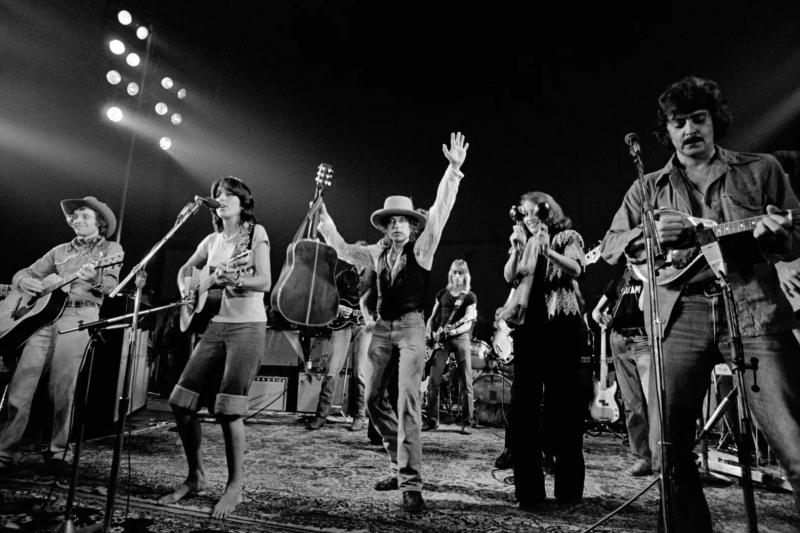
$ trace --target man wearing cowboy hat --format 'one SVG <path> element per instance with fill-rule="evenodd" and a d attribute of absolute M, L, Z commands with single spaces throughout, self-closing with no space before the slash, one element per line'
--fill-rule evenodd
<path fill-rule="evenodd" d="M 77 331 L 59 335 L 58 331 L 74 328 L 80 323 L 97 320 L 102 298 L 118 284 L 119 265 L 97 270 L 91 262 L 123 252 L 119 243 L 106 240 L 116 229 L 116 218 L 108 205 L 91 196 L 80 199 L 61 200 L 61 207 L 67 222 L 75 232 L 75 238 L 53 248 L 27 268 L 21 270 L 14 275 L 12 285 L 14 289 L 33 295 L 41 293 L 51 283 L 42 281 L 53 273 L 62 279 L 77 273 L 75 281 L 61 289 L 69 293 L 62 315 L 53 323 L 43 327 L 27 341 L 8 389 L 8 419 L 0 430 L 0 472 L 9 470 L 17 460 L 18 448 L 28 423 L 32 401 L 40 380 L 46 376 L 52 411 L 53 424 L 49 446 L 45 454 L 48 466 L 55 470 L 63 470 L 68 444 L 74 392 L 80 365 L 89 339 L 88 331 Z"/>
<path fill-rule="evenodd" d="M 376 490 L 402 490 L 404 508 L 411 513 L 421 513 L 423 508 L 421 466 L 421 409 L 420 386 L 424 367 L 425 339 L 424 301 L 429 283 L 433 258 L 443 230 L 455 200 L 462 174 L 459 170 L 465 159 L 468 147 L 462 133 L 451 134 L 450 147 L 441 146 L 449 165 L 437 189 L 437 196 L 427 216 L 415 209 L 409 196 L 391 196 L 386 198 L 383 209 L 376 210 L 371 217 L 372 225 L 384 233 L 384 240 L 374 245 L 346 244 L 323 206 L 318 230 L 334 248 L 342 259 L 355 265 L 373 268 L 377 274 L 378 317 L 369 351 L 369 360 L 373 368 L 366 389 L 370 418 L 381 436 L 390 458 L 391 475 L 375 484 Z M 399 386 L 396 415 L 385 393 L 386 383 L 385 375 L 396 352 L 399 352 Z"/>

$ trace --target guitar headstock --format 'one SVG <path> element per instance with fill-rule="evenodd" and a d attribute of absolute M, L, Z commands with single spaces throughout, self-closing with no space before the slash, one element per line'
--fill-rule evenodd
<path fill-rule="evenodd" d="M 317 191 L 317 196 L 321 195 L 321 194 L 325 188 L 331 186 L 334 171 L 332 166 L 327 163 L 320 163 L 317 169 L 315 180 Z"/>
<path fill-rule="evenodd" d="M 602 241 L 599 241 L 597 245 L 588 251 L 585 255 L 585 264 L 588 265 L 595 263 L 602 257 L 600 252 L 602 244 Z"/>

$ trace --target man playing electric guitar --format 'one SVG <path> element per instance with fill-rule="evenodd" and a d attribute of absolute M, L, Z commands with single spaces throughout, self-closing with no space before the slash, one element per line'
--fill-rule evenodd
<path fill-rule="evenodd" d="M 0 472 L 9 470 L 17 461 L 18 449 L 27 425 L 34 396 L 41 379 L 48 379 L 47 388 L 53 410 L 53 423 L 49 447 L 44 453 L 49 468 L 56 473 L 63 473 L 67 454 L 74 393 L 80 367 L 89 338 L 88 331 L 74 331 L 60 336 L 58 331 L 74 328 L 80 323 L 97 320 L 104 295 L 112 291 L 118 281 L 119 265 L 101 269 L 93 265 L 104 257 L 122 254 L 122 248 L 117 242 L 105 240 L 115 232 L 116 217 L 108 205 L 91 196 L 80 199 L 61 200 L 61 208 L 76 237 L 72 241 L 54 247 L 30 266 L 17 272 L 13 278 L 13 288 L 31 296 L 38 296 L 52 287 L 51 276 L 61 278 L 76 277 L 75 281 L 62 288 L 69 295 L 58 319 L 42 327 L 28 339 L 8 389 L 8 418 L 0 431 Z"/>
<path fill-rule="evenodd" d="M 792 309 L 781 291 L 774 263 L 800 257 L 800 233 L 792 221 L 792 213 L 800 204 L 778 162 L 771 155 L 733 152 L 714 144 L 725 135 L 732 119 L 718 85 L 711 80 L 690 76 L 670 85 L 657 100 L 658 139 L 675 152 L 664 167 L 644 176 L 644 192 L 637 181 L 629 188 L 604 240 L 602 255 L 612 265 L 621 261 L 624 253 L 633 264 L 645 261 L 642 221 L 644 205 L 671 209 L 721 223 L 756 218 L 757 222 L 745 233 L 718 240 L 727 269 L 727 279 L 734 296 L 745 359 L 758 358 L 758 371 L 744 370 L 746 399 L 756 421 L 784 468 L 800 513 L 800 378 L 800 348 L 791 331 L 794 324 Z M 665 395 L 663 410 L 669 428 L 668 471 L 675 481 L 672 497 L 672 521 L 675 531 L 711 532 L 712 524 L 692 452 L 694 445 L 696 424 L 713 366 L 723 360 L 731 365 L 730 340 L 722 297 L 714 285 L 715 276 L 706 268 L 680 286 L 657 284 L 658 314 L 663 330 L 663 376 Z M 656 236 L 663 249 L 680 247 L 693 232 L 686 218 L 672 212 L 656 220 Z M 655 456 L 653 466 L 660 466 L 659 445 L 658 402 L 650 402 L 650 444 Z M 645 299 L 645 316 L 649 317 L 649 299 Z M 753 390 L 755 376 L 759 387 Z"/>
<path fill-rule="evenodd" d="M 461 433 L 470 434 L 474 418 L 474 408 L 472 382 L 471 343 L 471 332 L 477 317 L 477 298 L 471 290 L 471 279 L 467 263 L 461 259 L 457 259 L 450 265 L 447 287 L 437 293 L 433 311 L 426 325 L 426 334 L 434 345 L 431 360 L 430 378 L 428 384 L 427 403 L 422 431 L 437 429 L 439 422 L 439 389 L 444 368 L 451 352 L 455 353 L 460 394 L 461 414 Z M 434 322 L 437 326 L 434 331 Z"/>

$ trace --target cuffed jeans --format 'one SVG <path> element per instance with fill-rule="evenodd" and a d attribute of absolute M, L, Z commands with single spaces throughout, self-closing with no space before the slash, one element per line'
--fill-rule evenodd
<path fill-rule="evenodd" d="M 72 417 L 75 389 L 80 367 L 89 338 L 87 330 L 71 332 L 61 335 L 57 331 L 74 328 L 81 322 L 97 321 L 99 312 L 98 307 L 67 307 L 60 318 L 52 324 L 41 329 L 30 338 L 24 348 L 8 390 L 8 419 L 0 431 L 0 463 L 15 463 L 18 456 L 18 448 L 28 424 L 32 403 L 40 379 L 49 372 L 48 391 L 53 409 L 53 422 L 49 450 L 52 454 L 59 454 L 67 450 Z"/>
<path fill-rule="evenodd" d="M 404 314 L 397 320 L 379 320 L 376 325 L 369 351 L 369 358 L 372 370 L 366 389 L 370 419 L 382 438 L 390 459 L 391 474 L 397 476 L 400 491 L 421 491 L 423 484 L 421 474 L 421 402 L 420 385 L 424 368 L 425 338 L 425 324 L 422 312 L 415 311 Z M 389 380 L 395 376 L 390 367 L 395 347 L 399 352 L 397 414 L 385 393 Z"/>
<path fill-rule="evenodd" d="M 353 419 L 364 419 L 366 410 L 365 391 L 369 368 L 367 356 L 373 333 L 367 331 L 365 326 L 353 326 L 331 331 L 331 353 L 325 378 L 322 384 L 316 412 L 317 417 L 327 417 L 331 407 L 331 403 L 341 371 L 346 361 L 349 350 L 352 344 L 353 372 L 356 381 Z"/>
<path fill-rule="evenodd" d="M 665 410 L 672 444 L 668 456 L 668 464 L 673 475 L 673 521 L 676 532 L 711 532 L 712 528 L 708 506 L 704 497 L 693 455 L 696 421 L 701 414 L 702 403 L 710 381 L 710 373 L 715 364 L 724 361 L 731 365 L 728 330 L 722 297 L 708 298 L 702 295 L 684 295 L 677 303 L 663 341 L 664 386 L 666 395 Z M 741 337 L 745 359 L 758 358 L 757 380 L 760 391 L 752 392 L 753 371 L 745 370 L 746 398 L 753 415 L 778 458 L 793 489 L 796 507 L 800 513 L 800 376 L 800 348 L 791 330 L 779 333 L 754 337 Z M 654 467 L 660 468 L 660 428 L 656 400 L 650 403 L 650 440 Z M 655 372 L 651 372 L 650 389 L 656 393 Z"/>
<path fill-rule="evenodd" d="M 627 331 L 612 330 L 610 334 L 610 342 L 617 379 L 625 406 L 625 418 L 631 452 L 635 457 L 649 461 L 652 459 L 649 443 L 648 401 L 649 395 L 650 369 L 652 357 L 647 335 L 631 334 Z"/>
<path fill-rule="evenodd" d="M 463 425 L 470 425 L 474 417 L 474 408 L 472 378 L 471 344 L 468 332 L 445 340 L 442 349 L 437 350 L 432 356 L 434 360 L 431 367 L 426 410 L 426 416 L 431 420 L 438 422 L 439 418 L 439 395 L 441 381 L 445 366 L 451 352 L 455 353 L 457 366 L 456 374 L 458 378 L 462 421 L 458 421 Z"/>

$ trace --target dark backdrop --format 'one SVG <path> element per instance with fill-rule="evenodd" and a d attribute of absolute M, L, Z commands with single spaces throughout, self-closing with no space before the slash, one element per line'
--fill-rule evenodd
<path fill-rule="evenodd" d="M 445 284 L 448 264 L 460 256 L 469 262 L 484 328 L 507 293 L 501 278 L 511 224 L 506 211 L 522 192 L 537 189 L 549 192 L 561 203 L 590 248 L 600 240 L 635 173 L 622 140 L 627 131 L 639 132 L 647 171 L 660 167 L 669 153 L 652 138 L 655 99 L 666 84 L 690 73 L 717 79 L 730 101 L 736 120 L 723 146 L 755 152 L 797 148 L 800 77 L 800 18 L 793 3 L 743 2 L 641 5 L 626 2 L 586 8 L 572 2 L 542 7 L 484 3 L 470 9 L 456 3 L 288 1 L 280 2 L 210 1 L 51 2 L 42 0 L 0 1 L 0 206 L 5 253 L 0 268 L 0 282 L 71 235 L 58 206 L 59 199 L 93 194 L 121 210 L 128 154 L 132 154 L 121 239 L 127 252 L 126 271 L 167 231 L 183 205 L 221 175 L 234 174 L 248 181 L 256 196 L 256 212 L 272 237 L 273 278 L 277 279 L 288 242 L 307 208 L 317 164 L 324 160 L 335 167 L 334 184 L 326 194 L 328 208 L 347 240 L 379 238 L 367 219 L 388 194 L 410 194 L 418 205 L 428 207 L 446 165 L 440 147 L 455 129 L 464 132 L 471 145 L 459 196 L 442 240 L 433 270 L 433 290 Z M 154 30 L 137 139 L 131 152 L 131 130 L 110 123 L 101 112 L 104 104 L 125 99 L 105 82 L 105 72 L 117 62 L 104 45 L 112 34 L 126 37 L 114 17 L 121 6 Z M 210 227 L 207 212 L 191 218 L 149 268 L 149 285 L 161 300 L 175 296 L 174 272 Z M 171 129 L 150 110 L 159 78 L 167 73 L 190 94 L 179 106 L 185 122 Z M 592 305 L 613 269 L 600 263 L 588 269 L 585 286 Z M 174 147 L 167 153 L 157 148 L 158 129 L 171 131 Z"/>

